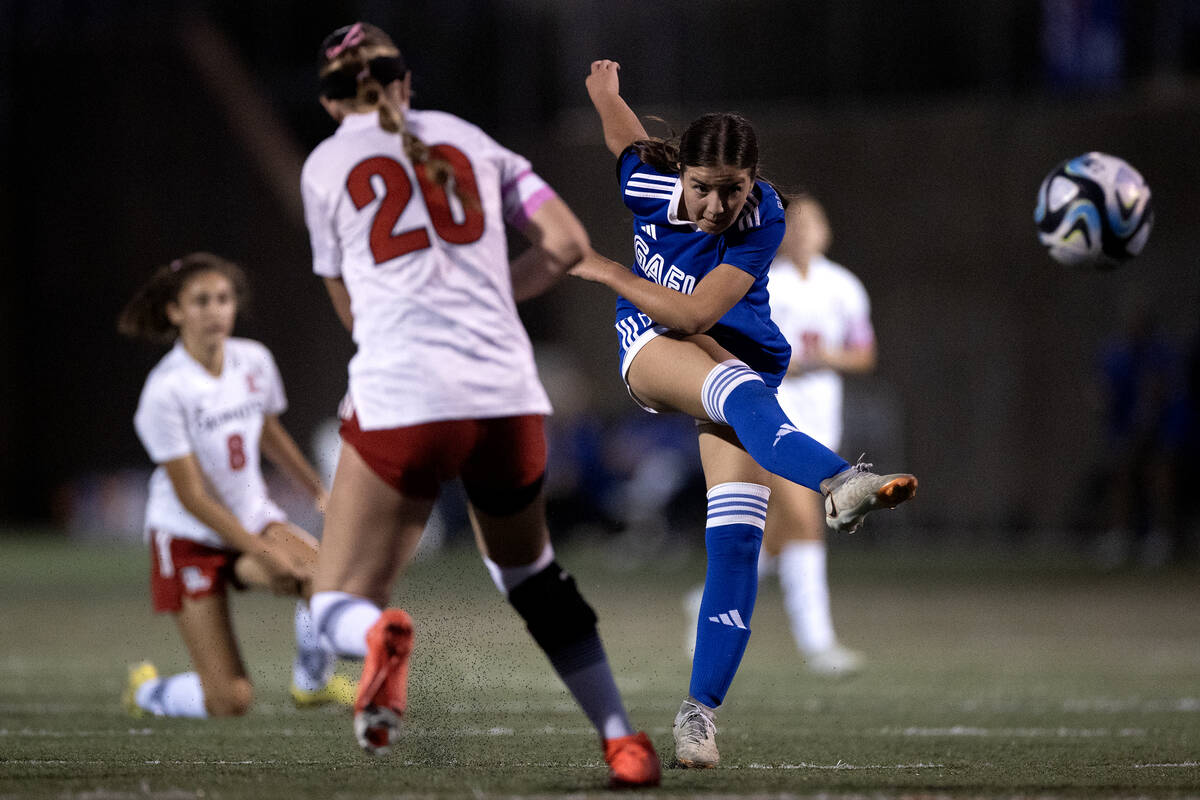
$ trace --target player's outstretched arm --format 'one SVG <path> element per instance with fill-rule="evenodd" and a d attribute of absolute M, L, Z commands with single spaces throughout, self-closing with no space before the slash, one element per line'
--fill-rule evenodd
<path fill-rule="evenodd" d="M 619 94 L 619 63 L 609 60 L 597 60 L 592 63 L 586 86 L 592 102 L 600 116 L 606 145 L 614 156 L 618 156 L 633 142 L 648 138 L 646 131 L 637 116 Z"/>
<path fill-rule="evenodd" d="M 511 271 L 514 299 L 519 302 L 535 297 L 548 289 L 572 267 L 581 260 L 590 247 L 589 237 L 581 222 L 561 198 L 553 197 L 542 203 L 521 229 L 532 245 L 511 262 Z"/>
<path fill-rule="evenodd" d="M 586 255 L 570 272 L 573 276 L 605 285 L 627 299 L 657 323 L 687 335 L 706 332 L 747 293 L 753 284 L 753 277 L 746 272 L 728 264 L 721 264 L 702 279 L 690 295 L 663 286 L 636 275 L 627 267 L 590 250 Z"/>

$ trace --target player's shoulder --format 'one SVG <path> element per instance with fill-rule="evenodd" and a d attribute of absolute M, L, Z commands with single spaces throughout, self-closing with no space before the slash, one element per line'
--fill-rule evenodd
<path fill-rule="evenodd" d="M 749 194 L 735 225 L 737 230 L 743 232 L 767 227 L 776 224 L 784 224 L 785 214 L 781 197 L 768 181 L 758 180 Z"/>
<path fill-rule="evenodd" d="M 188 356 L 181 346 L 175 345 L 161 357 L 148 374 L 144 384 L 142 393 L 143 397 L 157 396 L 171 393 L 186 382 L 189 369 Z"/>
<path fill-rule="evenodd" d="M 236 361 L 250 363 L 259 363 L 273 360 L 273 355 L 266 345 L 256 340 L 240 337 L 231 337 L 226 340 L 226 353 L 233 357 Z"/>
<path fill-rule="evenodd" d="M 462 118 L 448 112 L 430 109 L 411 109 L 405 113 L 405 122 L 408 129 L 419 138 L 427 142 L 447 138 L 476 138 L 491 139 L 480 127 Z"/>
<path fill-rule="evenodd" d="M 861 287 L 863 282 L 852 271 L 843 265 L 824 256 L 818 256 L 813 258 L 810 268 L 822 275 L 825 280 L 832 282 Z"/>
<path fill-rule="evenodd" d="M 664 210 L 672 198 L 679 182 L 679 175 L 661 171 L 641 159 L 636 150 L 631 146 L 619 156 L 617 166 L 618 175 L 626 204 L 643 215 L 660 208 Z"/>

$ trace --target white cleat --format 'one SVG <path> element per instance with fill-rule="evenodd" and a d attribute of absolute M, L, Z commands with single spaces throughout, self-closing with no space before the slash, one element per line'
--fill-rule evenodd
<path fill-rule="evenodd" d="M 701 704 L 689 697 L 682 703 L 673 725 L 673 734 L 675 742 L 675 761 L 678 766 L 686 768 L 711 768 L 719 763 L 719 755 L 715 741 L 715 710 Z"/>
<path fill-rule="evenodd" d="M 911 498 L 916 492 L 918 482 L 915 476 L 904 473 L 878 475 L 870 471 L 871 464 L 861 462 L 821 482 L 820 489 L 825 500 L 826 522 L 833 530 L 841 532 L 853 532 L 860 526 L 866 514 L 874 510 L 894 507 Z"/>
<path fill-rule="evenodd" d="M 825 649 L 804 654 L 805 664 L 811 673 L 834 677 L 844 677 L 857 673 L 862 669 L 865 659 L 861 653 L 836 643 Z"/>

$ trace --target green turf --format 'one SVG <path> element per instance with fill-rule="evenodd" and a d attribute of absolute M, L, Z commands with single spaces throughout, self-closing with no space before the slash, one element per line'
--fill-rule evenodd
<path fill-rule="evenodd" d="M 843 681 L 813 678 L 802 670 L 789 639 L 776 587 L 763 588 L 746 659 L 718 720 L 722 767 L 707 771 L 667 770 L 657 796 L 875 798 L 1200 797 L 1200 585 L 1194 572 L 1104 575 L 1083 570 L 1011 565 L 995 554 L 931 561 L 884 552 L 833 548 L 834 608 L 843 638 L 871 658 L 866 673 Z M 0 535 L 0 798 L 272 798 L 600 796 L 606 774 L 595 738 L 508 606 L 502 603 L 472 551 L 458 547 L 413 566 L 396 596 L 418 621 L 407 728 L 393 757 L 369 760 L 354 747 L 346 714 L 323 710 L 298 712 L 289 705 L 291 603 L 271 596 L 237 596 L 236 623 L 257 689 L 257 704 L 245 719 L 200 721 L 128 718 L 118 705 L 127 663 L 149 657 L 165 672 L 187 667 L 172 621 L 149 613 L 144 551 L 126 546 L 73 545 L 64 539 Z M 687 687 L 680 596 L 702 570 L 701 555 L 633 566 L 613 547 L 562 547 L 561 560 L 573 570 L 599 614 L 610 657 L 636 724 L 647 730 L 665 761 L 671 757 L 670 721 Z"/>

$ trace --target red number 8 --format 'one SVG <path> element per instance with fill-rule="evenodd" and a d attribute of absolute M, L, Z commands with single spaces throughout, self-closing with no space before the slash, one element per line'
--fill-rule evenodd
<path fill-rule="evenodd" d="M 244 440 L 241 434 L 231 434 L 227 440 L 227 444 L 229 456 L 229 466 L 231 470 L 237 471 L 243 469 L 246 464 L 246 456 L 244 448 Z"/>

